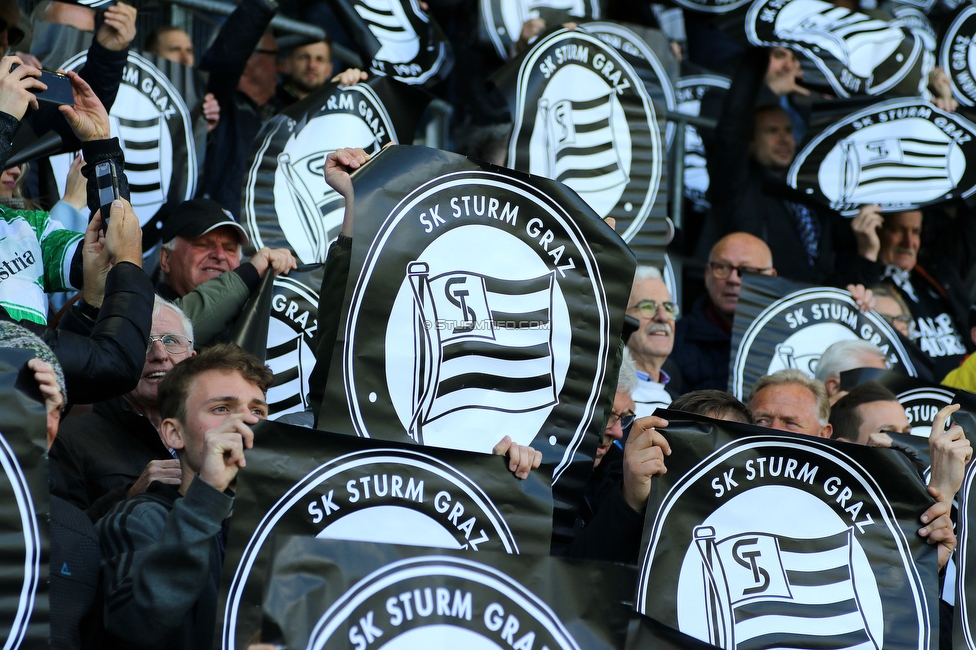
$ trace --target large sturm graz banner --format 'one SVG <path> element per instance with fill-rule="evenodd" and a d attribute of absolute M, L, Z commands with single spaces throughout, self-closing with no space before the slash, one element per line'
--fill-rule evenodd
<path fill-rule="evenodd" d="M 976 192 L 976 125 L 961 112 L 948 113 L 921 99 L 890 99 L 853 111 L 848 104 L 842 112 L 829 106 L 813 117 L 806 143 L 797 155 L 787 175 L 788 185 L 846 215 L 854 215 L 862 204 L 879 204 L 885 212 L 909 210 L 960 198 L 966 199 Z"/>
<path fill-rule="evenodd" d="M 569 650 L 607 650 L 623 647 L 634 581 L 633 567 L 563 560 L 542 555 L 533 558 L 492 553 L 473 555 L 389 545 L 366 546 L 355 543 L 279 537 L 264 606 L 265 614 L 261 640 L 290 648 L 329 649 L 396 648 L 402 650 L 454 650 L 458 648 L 499 648 Z"/>
<path fill-rule="evenodd" d="M 48 598 L 48 469 L 46 449 L 46 410 L 32 371 L 25 369 L 25 363 L 36 356 L 31 350 L 6 348 L 0 350 L 0 527 L 4 534 L 0 536 L 0 636 L 4 649 L 46 649 L 48 645 L 50 613 Z"/>
<path fill-rule="evenodd" d="M 331 6 L 360 53 L 369 64 L 369 74 L 390 77 L 403 83 L 433 86 L 446 78 L 453 67 L 454 57 L 450 43 L 438 24 L 420 6 L 415 0 L 328 0 Z"/>
<path fill-rule="evenodd" d="M 515 478 L 502 457 L 381 442 L 266 422 L 255 427 L 256 443 L 238 480 L 235 509 L 225 562 L 218 628 L 221 649 L 243 648 L 260 625 L 261 593 L 269 562 L 271 541 L 277 535 L 302 535 L 312 538 L 354 540 L 366 544 L 389 543 L 464 550 L 474 554 L 497 553 L 544 555 L 549 552 L 553 505 L 546 471 L 534 470 L 525 481 Z"/>
<path fill-rule="evenodd" d="M 202 82 L 196 70 L 150 55 L 130 51 L 116 99 L 109 112 L 112 137 L 118 137 L 125 157 L 125 171 L 130 187 L 130 201 L 144 231 L 144 246 L 147 250 L 158 242 L 158 231 L 162 225 L 156 215 L 166 202 L 179 203 L 194 197 L 199 170 L 198 143 L 201 155 L 206 136 L 205 129 L 194 129 L 203 119 L 199 107 L 202 100 Z M 38 53 L 46 68 L 79 71 L 85 64 L 92 34 L 64 25 L 44 24 L 45 44 L 55 43 L 54 49 Z M 62 190 L 73 155 L 65 154 L 51 158 L 52 167 Z"/>
<path fill-rule="evenodd" d="M 735 352 L 730 359 L 729 391 L 742 400 L 747 399 L 752 386 L 760 377 L 787 368 L 799 369 L 813 378 L 820 355 L 833 343 L 844 340 L 865 340 L 875 345 L 887 356 L 890 367 L 915 377 L 916 370 L 908 352 L 895 331 L 875 312 L 861 312 L 848 291 L 825 287 L 811 287 L 776 277 L 746 275 L 743 283 L 733 325 L 732 348 Z"/>
<path fill-rule="evenodd" d="M 934 63 L 932 55 L 925 57 L 924 43 L 913 30 L 820 0 L 757 0 L 750 5 L 745 21 L 745 31 L 750 44 L 761 47 L 781 46 L 792 49 L 813 63 L 829 84 L 829 90 L 839 97 L 858 95 L 879 96 L 897 89 L 897 94 L 910 96 L 920 93 L 925 86 L 925 78 Z"/>
<path fill-rule="evenodd" d="M 547 23 L 547 27 L 554 27 L 553 17 L 560 13 L 565 13 L 569 19 L 577 22 L 581 19 L 601 19 L 601 4 L 599 0 L 480 0 L 480 17 L 482 27 L 501 59 L 508 59 L 511 46 L 519 40 L 523 24 L 531 19 L 542 17 Z"/>
<path fill-rule="evenodd" d="M 645 46 L 645 58 L 628 57 L 583 27 L 574 30 L 560 29 L 540 39 L 531 49 L 502 68 L 493 78 L 508 100 L 514 123 L 507 163 L 510 168 L 557 180 L 572 189 L 601 217 L 614 217 L 616 230 L 625 241 L 631 241 L 653 214 L 663 223 L 666 213 L 666 195 L 659 196 L 665 188 L 665 111 L 674 106 L 673 89 L 656 56 Z M 659 102 L 646 91 L 651 79 L 659 80 Z M 600 33 L 610 35 L 610 25 L 602 23 L 596 25 Z M 614 25 L 619 34 L 630 30 Z M 647 68 L 641 75 L 635 65 Z"/>
<path fill-rule="evenodd" d="M 926 650 L 937 645 L 938 607 L 938 551 L 916 535 L 919 514 L 933 503 L 911 462 L 899 451 L 866 447 L 669 412 L 664 414 L 671 424 L 663 433 L 671 446 L 667 474 L 655 479 L 648 504 L 636 605 L 638 611 L 695 638 L 729 649 L 780 647 Z"/>
<path fill-rule="evenodd" d="M 574 460 L 592 454 L 608 402 L 603 387 L 617 348 L 636 260 L 623 243 L 582 201 L 559 184 L 432 149 L 400 146 L 387 148 L 355 174 L 356 222 L 349 285 L 319 425 L 326 429 L 366 437 L 418 442 L 427 445 L 487 452 L 507 433 L 519 444 L 531 444 L 555 467 L 556 477 Z"/>

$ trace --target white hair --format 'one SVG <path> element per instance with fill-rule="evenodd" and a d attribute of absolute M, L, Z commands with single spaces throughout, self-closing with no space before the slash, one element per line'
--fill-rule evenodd
<path fill-rule="evenodd" d="M 183 310 L 174 303 L 156 294 L 151 318 L 155 319 L 162 308 L 169 308 L 178 316 L 182 324 L 184 334 L 192 343 L 194 339 L 193 328 L 192 323 Z"/>
<path fill-rule="evenodd" d="M 632 393 L 637 387 L 636 364 L 628 347 L 624 346 L 623 351 L 621 364 L 618 377 L 616 392 Z"/>
<path fill-rule="evenodd" d="M 832 377 L 839 377 L 840 373 L 845 371 L 863 367 L 865 357 L 873 357 L 883 361 L 887 360 L 885 354 L 876 346 L 870 342 L 858 339 L 835 342 L 825 350 L 818 361 L 815 373 L 815 378 L 823 382 Z"/>
<path fill-rule="evenodd" d="M 639 265 L 635 272 L 634 283 L 654 279 L 663 281 L 663 276 L 660 270 L 653 266 Z"/>

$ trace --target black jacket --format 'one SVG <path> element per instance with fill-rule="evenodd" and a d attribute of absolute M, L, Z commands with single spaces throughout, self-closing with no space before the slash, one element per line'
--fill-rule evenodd
<path fill-rule="evenodd" d="M 248 58 L 259 43 L 264 31 L 276 12 L 277 4 L 268 0 L 243 0 L 228 18 L 217 37 L 200 62 L 199 68 L 209 73 L 207 91 L 213 93 L 220 105 L 220 121 L 210 136 L 203 176 L 198 194 L 215 200 L 239 218 L 241 206 L 242 184 L 253 142 L 263 123 L 281 108 L 274 97 L 263 107 L 259 107 L 245 94 L 236 89 Z"/>
<path fill-rule="evenodd" d="M 93 521 L 97 521 L 117 503 L 125 499 L 127 491 L 136 481 L 150 461 L 174 458 L 161 440 L 153 424 L 146 418 L 136 413 L 121 396 L 95 405 L 91 413 L 65 420 L 62 424 L 50 455 L 61 470 L 63 485 L 57 491 L 66 490 L 58 495 L 86 512 Z"/>
<path fill-rule="evenodd" d="M 688 313 L 683 315 L 676 323 L 674 347 L 668 360 L 673 360 L 681 369 L 686 391 L 709 389 L 728 390 L 728 374 L 731 340 L 731 334 L 727 334 L 706 315 L 708 296 L 704 295 L 698 298 Z"/>
<path fill-rule="evenodd" d="M 83 648 L 101 648 L 99 612 L 95 605 L 97 600 L 101 557 L 98 536 L 91 522 L 80 509 L 52 494 L 50 498 L 50 537 L 51 545 L 49 585 L 51 610 L 55 615 L 51 617 L 50 646 L 52 650 L 79 650 Z"/>
<path fill-rule="evenodd" d="M 71 403 L 91 403 L 124 394 L 132 390 L 139 381 L 144 363 L 151 326 L 154 295 L 149 279 L 138 266 L 124 262 L 113 267 L 106 280 L 105 299 L 95 320 L 74 306 L 75 313 L 60 322 L 61 329 L 54 329 L 24 321 L 19 323 L 43 339 L 56 355 L 64 373 L 68 393 L 67 398 Z M 8 314 L 0 307 L 0 318 L 9 318 Z"/>

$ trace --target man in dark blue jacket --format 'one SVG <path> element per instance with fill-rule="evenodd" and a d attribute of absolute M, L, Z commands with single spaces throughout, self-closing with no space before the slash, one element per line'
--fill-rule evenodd
<path fill-rule="evenodd" d="M 712 247 L 706 267 L 705 278 L 707 293 L 696 301 L 689 313 L 676 322 L 674 347 L 670 358 L 680 367 L 687 391 L 706 389 L 727 390 L 732 326 L 743 273 L 776 274 L 770 249 L 762 239 L 747 233 L 737 232 L 725 236 Z"/>

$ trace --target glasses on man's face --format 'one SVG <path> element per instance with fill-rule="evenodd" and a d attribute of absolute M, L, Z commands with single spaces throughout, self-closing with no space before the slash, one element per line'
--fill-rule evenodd
<path fill-rule="evenodd" d="M 168 353 L 173 354 L 178 354 L 187 352 L 190 348 L 192 341 L 184 336 L 176 334 L 163 334 L 157 337 L 150 336 L 147 351 L 147 355 L 151 353 L 155 343 L 160 342 Z"/>
<path fill-rule="evenodd" d="M 736 266 L 722 262 L 708 262 L 708 267 L 711 271 L 713 276 L 721 280 L 728 279 L 731 275 L 732 271 L 737 271 L 740 277 L 747 273 L 767 275 L 772 272 L 772 267 L 755 267 L 742 265 Z"/>
<path fill-rule="evenodd" d="M 902 315 L 891 316 L 893 315 L 880 314 L 883 319 L 890 325 L 894 327 L 896 324 L 900 324 L 909 329 L 913 324 L 912 316 Z"/>
<path fill-rule="evenodd" d="M 662 307 L 669 318 L 673 320 L 680 314 L 680 308 L 676 303 L 668 301 L 660 303 L 656 300 L 646 299 L 640 301 L 633 307 L 627 311 L 635 311 L 639 313 L 642 318 L 652 319 L 657 315 L 659 307 Z"/>
<path fill-rule="evenodd" d="M 619 422 L 622 430 L 626 433 L 632 426 L 636 419 L 636 414 L 621 414 L 611 411 L 610 415 L 607 422 L 607 429 L 611 428 Z"/>

